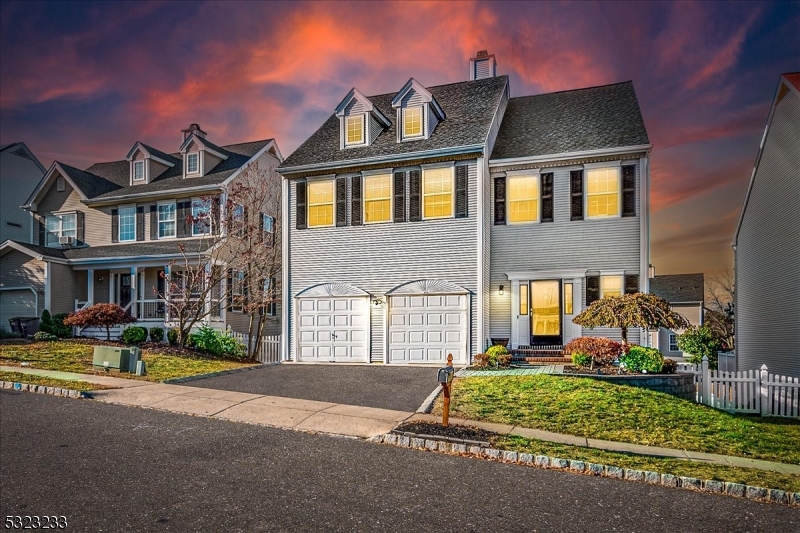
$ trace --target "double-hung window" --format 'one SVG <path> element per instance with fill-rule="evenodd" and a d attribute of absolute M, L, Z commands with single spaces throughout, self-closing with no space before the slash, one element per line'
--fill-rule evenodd
<path fill-rule="evenodd" d="M 313 181 L 308 183 L 308 227 L 334 226 L 334 180 L 326 180 L 322 181 Z"/>
<path fill-rule="evenodd" d="M 538 222 L 539 218 L 539 175 L 534 176 L 511 176 L 507 178 L 507 186 L 508 224 L 518 223 Z"/>
<path fill-rule="evenodd" d="M 586 201 L 588 218 L 594 218 L 617 217 L 620 213 L 620 182 L 619 167 L 605 168 L 589 169 L 587 175 L 587 192 Z"/>
<path fill-rule="evenodd" d="M 232 285 L 229 290 L 230 296 L 230 307 L 232 311 L 241 312 L 243 311 L 246 292 L 245 274 L 244 271 L 234 270 L 230 279 Z"/>
<path fill-rule="evenodd" d="M 276 299 L 277 289 L 275 283 L 275 278 L 265 278 L 263 283 L 264 299 L 266 303 L 262 311 L 268 316 L 275 316 L 277 310 Z"/>
<path fill-rule="evenodd" d="M 391 174 L 376 175 L 364 176 L 364 217 L 365 223 L 387 222 L 391 220 L 391 210 L 392 178 Z"/>
<path fill-rule="evenodd" d="M 346 135 L 346 145 L 357 145 L 364 144 L 364 128 L 364 115 L 360 114 L 345 117 Z"/>
<path fill-rule="evenodd" d="M 137 161 L 134 161 L 134 181 L 139 181 L 144 180 L 145 176 L 145 170 L 144 166 L 145 162 L 141 160 Z"/>
<path fill-rule="evenodd" d="M 261 213 L 262 220 L 261 221 L 262 231 L 266 234 L 272 234 L 274 230 L 274 217 L 267 214 Z"/>
<path fill-rule="evenodd" d="M 165 204 L 158 204 L 158 237 L 163 238 L 176 237 L 176 207 L 175 203 L 167 203 Z"/>
<path fill-rule="evenodd" d="M 190 153 L 186 155 L 187 165 L 187 174 L 199 173 L 199 153 Z"/>
<path fill-rule="evenodd" d="M 77 237 L 77 213 L 70 213 L 65 214 L 47 215 L 45 220 L 46 232 L 46 239 L 45 243 L 47 247 L 59 246 L 59 237 L 73 237 L 73 239 Z"/>
<path fill-rule="evenodd" d="M 669 351 L 679 351 L 679 348 L 677 344 L 677 335 L 675 334 L 669 334 Z"/>
<path fill-rule="evenodd" d="M 623 277 L 618 275 L 607 275 L 605 276 L 601 276 L 600 281 L 600 298 L 613 297 L 621 296 L 623 292 Z"/>
<path fill-rule="evenodd" d="M 424 202 L 423 217 L 427 219 L 434 218 L 446 218 L 453 217 L 454 190 L 454 180 L 453 167 L 441 167 L 437 168 L 423 169 L 423 192 Z"/>
<path fill-rule="evenodd" d="M 121 207 L 118 212 L 119 220 L 119 242 L 136 241 L 136 207 L 130 206 L 132 207 Z"/>
<path fill-rule="evenodd" d="M 423 108 L 419 106 L 403 108 L 402 111 L 403 135 L 404 138 L 415 137 L 423 136 Z"/>
<path fill-rule="evenodd" d="M 194 199 L 192 202 L 192 217 L 194 222 L 192 232 L 193 236 L 209 234 L 211 231 L 211 199 Z"/>

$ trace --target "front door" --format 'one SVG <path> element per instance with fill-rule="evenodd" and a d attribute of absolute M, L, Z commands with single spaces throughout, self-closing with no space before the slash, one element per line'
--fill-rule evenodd
<path fill-rule="evenodd" d="M 124 309 L 130 304 L 132 292 L 131 291 L 131 274 L 122 274 L 119 276 L 119 280 L 120 285 L 119 290 L 119 305 Z M 130 313 L 130 310 L 127 311 Z"/>
<path fill-rule="evenodd" d="M 562 345 L 562 323 L 561 284 L 560 280 L 531 281 L 531 346 L 554 345 Z"/>

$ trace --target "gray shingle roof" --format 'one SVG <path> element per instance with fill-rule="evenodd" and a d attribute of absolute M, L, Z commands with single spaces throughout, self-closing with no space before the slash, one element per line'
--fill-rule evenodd
<path fill-rule="evenodd" d="M 42 255 L 62 259 L 66 258 L 62 249 L 52 248 L 36 245 L 14 240 L 9 240 L 2 243 L 4 244 L 7 242 L 12 242 L 31 251 L 33 253 L 37 255 Z"/>
<path fill-rule="evenodd" d="M 153 255 L 180 254 L 179 245 L 184 244 L 188 254 L 204 251 L 212 244 L 211 239 L 172 239 L 163 241 L 147 242 L 67 249 L 63 251 L 63 256 L 69 260 L 129 257 L 137 257 Z"/>
<path fill-rule="evenodd" d="M 180 163 L 182 160 L 182 158 L 171 155 L 143 143 L 139 143 L 153 156 L 155 156 L 169 162 L 176 164 Z"/>
<path fill-rule="evenodd" d="M 58 163 L 64 171 L 80 190 L 89 198 L 105 194 L 120 188 L 120 184 L 115 180 L 110 180 L 65 164 Z"/>
<path fill-rule="evenodd" d="M 280 165 L 279 170 L 294 167 L 333 163 L 346 163 L 369 158 L 389 158 L 393 156 L 480 144 L 485 143 L 491 123 L 508 82 L 507 76 L 500 76 L 480 80 L 456 83 L 427 88 L 439 103 L 446 114 L 446 119 L 439 123 L 429 139 L 397 143 L 396 111 L 390 106 L 395 93 L 372 96 L 368 99 L 392 122 L 392 126 L 384 130 L 370 146 L 355 148 L 340 149 L 339 119 L 334 114 Z"/>
<path fill-rule="evenodd" d="M 704 274 L 700 273 L 692 274 L 666 275 L 656 276 L 650 279 L 650 292 L 670 302 L 700 302 L 704 301 Z"/>
<path fill-rule="evenodd" d="M 608 148 L 650 144 L 632 82 L 628 81 L 611 85 L 521 97 L 510 98 L 494 148 L 491 159 L 501 159 L 575 152 Z"/>

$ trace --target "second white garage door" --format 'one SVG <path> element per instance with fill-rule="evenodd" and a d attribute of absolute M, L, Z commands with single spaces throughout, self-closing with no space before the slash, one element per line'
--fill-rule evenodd
<path fill-rule="evenodd" d="M 0 291 L 0 327 L 9 331 L 11 330 L 8 319 L 15 317 L 35 317 L 39 316 L 36 300 L 36 295 L 29 289 L 15 289 Z"/>
<path fill-rule="evenodd" d="M 368 327 L 368 297 L 327 297 L 301 298 L 297 299 L 298 318 L 298 362 L 369 362 L 367 327 Z"/>
<path fill-rule="evenodd" d="M 468 321 L 468 294 L 450 294 L 446 295 L 412 295 L 394 296 L 390 297 L 389 320 L 389 363 L 445 363 L 448 354 L 452 354 L 455 364 L 466 364 L 467 356 Z"/>

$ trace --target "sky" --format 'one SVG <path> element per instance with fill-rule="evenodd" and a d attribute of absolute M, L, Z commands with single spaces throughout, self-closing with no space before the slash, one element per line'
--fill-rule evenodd
<path fill-rule="evenodd" d="M 123 159 L 137 140 L 171 153 L 178 150 L 184 128 L 196 121 L 220 145 L 274 137 L 286 157 L 321 125 L 353 85 L 367 96 L 395 92 L 412 76 L 428 87 L 467 80 L 469 58 L 483 48 L 497 56 L 497 73 L 509 75 L 512 98 L 633 80 L 651 143 L 651 260 L 658 274 L 703 272 L 710 275 L 733 267 L 732 239 L 780 73 L 800 70 L 800 2 L 555 2 L 313 2 L 3 2 L 0 6 L 0 144 L 24 141 L 46 167 L 56 160 L 84 169 L 95 162 Z"/>

